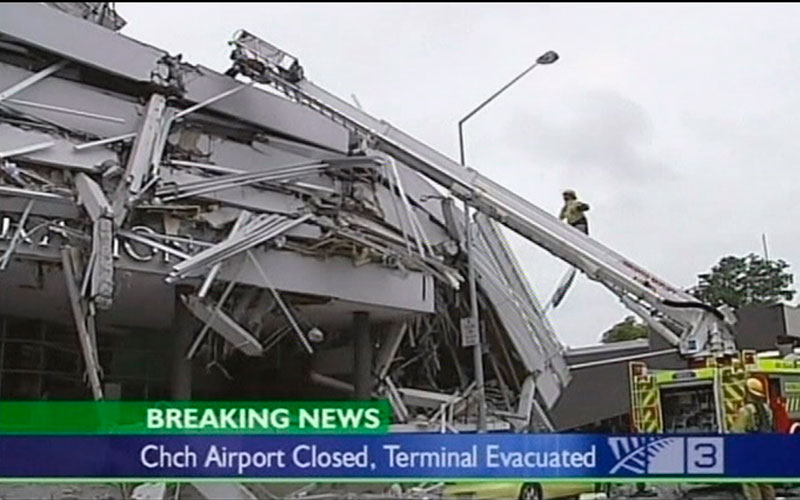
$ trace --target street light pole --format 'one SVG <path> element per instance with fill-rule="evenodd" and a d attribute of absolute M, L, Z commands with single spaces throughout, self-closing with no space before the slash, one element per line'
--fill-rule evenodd
<path fill-rule="evenodd" d="M 474 259 L 473 232 L 470 213 L 470 207 L 466 199 L 464 205 L 465 227 L 465 242 L 468 265 L 468 276 L 470 300 L 470 322 L 477 332 L 477 340 L 473 348 L 473 357 L 476 387 L 476 395 L 478 402 L 478 432 L 485 432 L 487 428 L 487 409 L 486 405 L 483 360 L 483 343 L 479 323 L 479 317 Z M 474 109 L 458 122 L 460 160 L 461 166 L 466 166 L 463 133 L 463 124 L 489 103 L 539 65 L 550 64 L 559 59 L 557 52 L 549 51 L 542 55 L 530 66 Z"/>
<path fill-rule="evenodd" d="M 458 122 L 460 157 L 460 163 L 465 166 L 465 156 L 463 134 L 463 124 L 479 111 L 514 84 L 539 65 L 551 64 L 557 61 L 559 57 L 557 53 L 553 51 L 548 51 L 537 58 L 535 62 L 516 77 L 484 101 L 464 117 Z"/>

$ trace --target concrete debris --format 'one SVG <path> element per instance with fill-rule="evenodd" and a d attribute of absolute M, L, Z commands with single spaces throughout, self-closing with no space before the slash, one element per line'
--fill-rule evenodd
<path fill-rule="evenodd" d="M 209 324 L 210 328 L 217 332 L 237 348 L 241 350 L 246 354 L 252 356 L 257 356 L 261 354 L 262 350 L 261 343 L 248 332 L 225 313 L 217 309 L 212 305 L 195 296 L 190 296 L 183 301 L 193 314 L 194 314 L 201 320 Z"/>
<path fill-rule="evenodd" d="M 174 266 L 169 278 L 183 278 L 189 275 L 194 271 L 210 268 L 216 264 L 227 260 L 255 246 L 261 245 L 311 218 L 310 213 L 294 219 L 288 219 L 282 216 L 274 215 L 258 216 L 246 223 L 227 239 L 214 246 L 204 250 Z"/>
<path fill-rule="evenodd" d="M 166 493 L 166 483 L 145 483 L 135 487 L 131 494 L 131 500 L 164 500 Z"/>
<path fill-rule="evenodd" d="M 208 500 L 257 500 L 257 497 L 244 485 L 233 483 L 218 483 L 198 482 L 191 485 Z"/>

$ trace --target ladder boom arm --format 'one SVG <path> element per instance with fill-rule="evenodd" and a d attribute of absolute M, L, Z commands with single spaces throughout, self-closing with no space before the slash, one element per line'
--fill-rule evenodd
<path fill-rule="evenodd" d="M 627 305 L 638 304 L 634 311 L 641 315 L 644 310 L 665 317 L 681 329 L 680 350 L 687 355 L 704 355 L 713 352 L 732 352 L 735 348 L 730 330 L 731 319 L 712 307 L 698 301 L 690 294 L 671 285 L 614 251 L 564 223 L 549 213 L 473 169 L 463 166 L 384 121 L 376 118 L 305 79 L 298 60 L 243 30 L 232 43 L 236 48 L 232 57 L 235 62 L 234 69 L 259 82 L 270 84 L 290 98 L 317 111 L 344 126 L 369 142 L 369 146 L 385 153 L 451 191 L 453 195 L 465 201 L 483 213 L 582 271 L 590 278 L 603 284 Z M 654 319 L 644 317 L 649 323 L 656 324 Z M 674 343 L 677 337 L 669 339 Z"/>

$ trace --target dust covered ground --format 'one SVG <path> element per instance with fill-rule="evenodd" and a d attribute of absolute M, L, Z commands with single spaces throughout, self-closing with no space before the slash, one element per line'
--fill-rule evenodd
<path fill-rule="evenodd" d="M 312 484 L 246 483 L 251 498 L 270 500 L 307 500 L 340 499 L 361 500 L 396 499 L 439 500 L 443 498 L 433 493 L 428 495 L 410 491 L 412 485 L 394 485 L 383 483 L 368 483 L 350 484 L 342 483 Z M 27 500 L 31 499 L 52 500 L 132 500 L 136 484 L 72 483 L 23 483 L 19 484 L 0 484 L 0 500 Z M 676 484 L 647 485 L 652 496 L 638 496 L 634 484 L 611 485 L 606 490 L 608 499 L 627 500 L 650 498 L 669 500 L 744 500 L 740 487 L 732 484 L 715 486 Z M 208 498 L 189 484 L 167 484 L 162 499 L 179 500 L 203 500 Z M 779 486 L 775 487 L 779 498 L 800 500 L 800 485 L 790 486 Z M 219 493 L 218 500 L 229 500 L 229 494 Z"/>

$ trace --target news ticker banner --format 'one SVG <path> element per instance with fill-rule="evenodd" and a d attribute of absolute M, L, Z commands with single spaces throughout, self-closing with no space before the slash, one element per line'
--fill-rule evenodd
<path fill-rule="evenodd" d="M 125 479 L 193 480 L 202 479 L 271 480 L 459 480 L 526 479 L 635 480 L 640 478 L 723 480 L 733 478 L 800 478 L 800 435 L 744 435 L 732 436 L 552 434 L 440 434 L 436 433 L 390 434 L 391 408 L 387 401 L 115 402 L 22 402 L 0 401 L 0 481 L 62 478 L 92 480 Z"/>
<path fill-rule="evenodd" d="M 82 435 L 22 435 L 0 436 L 0 479 L 5 481 L 46 479 L 191 481 L 199 479 L 308 481 L 312 480 L 361 481 L 402 480 L 444 481 L 485 480 L 549 480 L 614 481 L 637 480 L 728 481 L 740 479 L 767 479 L 795 481 L 800 477 L 800 436 L 790 435 L 689 436 L 685 435 L 617 436 L 589 434 L 424 434 L 346 435 Z"/>

